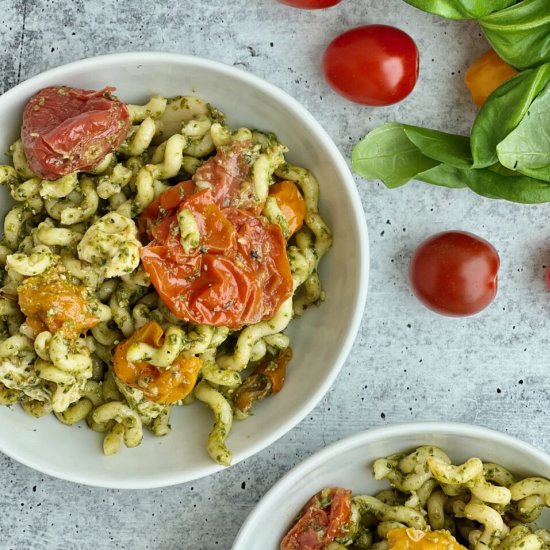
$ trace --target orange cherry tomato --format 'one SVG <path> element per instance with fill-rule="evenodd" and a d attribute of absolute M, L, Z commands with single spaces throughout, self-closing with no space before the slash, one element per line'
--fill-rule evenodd
<path fill-rule="evenodd" d="M 68 338 L 74 338 L 98 324 L 100 320 L 92 311 L 88 298 L 88 292 L 85 287 L 71 283 L 64 274 L 55 269 L 51 269 L 40 275 L 27 278 L 18 288 L 18 297 L 21 310 L 27 317 L 26 321 L 36 334 L 48 329 L 52 333 L 60 331 Z"/>
<path fill-rule="evenodd" d="M 291 181 L 285 180 L 270 186 L 269 195 L 275 197 L 277 203 L 289 226 L 289 237 L 302 227 L 304 218 L 306 213 L 306 209 L 305 202 L 301 193 L 296 185 Z"/>
<path fill-rule="evenodd" d="M 430 531 L 424 531 L 412 528 L 403 527 L 390 530 L 387 534 L 387 538 L 390 550 L 467 550 L 447 531 L 442 530 Z"/>
<path fill-rule="evenodd" d="M 337 487 L 324 489 L 312 497 L 302 510 L 298 520 L 282 541 L 280 545 L 280 550 L 319 550 L 345 534 L 349 526 L 351 514 L 351 503 L 352 491 Z"/>
<path fill-rule="evenodd" d="M 464 81 L 472 96 L 473 101 L 476 105 L 481 106 L 493 91 L 518 73 L 516 70 L 506 63 L 492 49 L 487 52 L 475 60 L 465 73 Z"/>
<path fill-rule="evenodd" d="M 93 168 L 109 153 L 113 151 L 124 141 L 130 128 L 129 113 L 125 105 L 111 94 L 116 88 L 107 87 L 100 91 L 79 89 L 66 86 L 55 86 L 42 89 L 31 98 L 24 109 L 21 137 L 28 164 L 35 174 L 43 178 L 53 180 L 77 170 L 88 170 Z"/>
<path fill-rule="evenodd" d="M 185 398 L 195 386 L 202 363 L 198 357 L 177 357 L 169 368 L 156 367 L 146 362 L 128 362 L 127 353 L 130 346 L 139 341 L 157 347 L 162 347 L 164 333 L 162 328 L 156 321 L 150 321 L 138 330 L 128 339 L 117 346 L 114 353 L 113 364 L 116 376 L 124 383 L 142 391 L 147 399 L 160 403 L 170 404 Z"/>

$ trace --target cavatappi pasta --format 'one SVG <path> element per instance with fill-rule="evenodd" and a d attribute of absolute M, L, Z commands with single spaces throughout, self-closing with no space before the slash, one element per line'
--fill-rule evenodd
<path fill-rule="evenodd" d="M 325 299 L 316 269 L 331 244 L 331 233 L 318 211 L 319 186 L 311 171 L 285 162 L 286 147 L 272 134 L 246 128 L 229 129 L 222 113 L 198 97 L 152 97 L 145 105 L 127 105 L 131 126 L 125 141 L 91 170 L 72 172 L 54 181 L 41 178 L 30 168 L 20 139 L 9 148 L 13 164 L 0 166 L 0 180 L 16 203 L 6 215 L 0 250 L 2 285 L 0 296 L 0 404 L 19 405 L 35 418 L 53 413 L 61 423 L 72 425 L 85 420 L 90 428 L 104 434 L 103 449 L 107 456 L 118 452 L 122 445 L 133 448 L 141 443 L 144 426 L 159 437 L 169 433 L 171 408 L 191 404 L 194 400 L 204 403 L 214 414 L 214 427 L 208 437 L 207 451 L 215 461 L 228 466 L 232 456 L 225 444 L 235 418 L 246 418 L 253 402 L 279 390 L 282 382 L 273 375 L 282 357 L 290 359 L 289 338 L 284 332 L 292 318 L 301 315 L 307 307 Z M 287 241 L 286 252 L 290 266 L 292 291 L 271 318 L 237 328 L 192 323 L 179 319 L 161 299 L 141 261 L 142 236 L 137 227 L 137 217 L 165 191 L 188 179 L 223 147 L 241 142 L 250 167 L 246 182 L 253 200 L 264 207 L 257 216 L 279 226 Z M 124 361 L 149 364 L 160 378 L 174 374 L 176 364 L 194 372 L 183 383 L 189 390 L 183 398 L 164 401 L 145 389 L 150 379 L 141 385 L 125 383 L 115 372 L 112 361 L 116 348 L 126 341 Z M 271 185 L 286 179 L 295 184 L 303 197 L 305 212 L 304 225 L 291 237 L 288 222 L 270 192 Z M 199 227 L 191 211 L 183 209 L 177 213 L 180 242 L 185 253 L 202 245 Z M 62 302 L 78 319 L 78 330 L 68 331 L 57 310 Z M 31 312 L 48 304 L 41 323 L 31 322 Z M 152 335 L 152 322 L 162 332 Z"/>
<path fill-rule="evenodd" d="M 306 547 L 322 550 L 340 550 L 347 548 L 354 550 L 459 550 L 464 547 L 473 550 L 539 550 L 550 548 L 550 533 L 534 524 L 545 507 L 550 506 L 550 480 L 540 477 L 531 477 L 520 479 L 501 465 L 472 458 L 456 466 L 442 449 L 431 446 L 422 446 L 409 453 L 399 453 L 376 460 L 373 464 L 374 479 L 387 481 L 392 486 L 373 495 L 352 495 L 351 491 L 339 488 L 324 489 L 309 501 L 293 527 L 281 542 L 280 550 L 301 550 L 303 541 L 317 540 L 318 544 Z"/>

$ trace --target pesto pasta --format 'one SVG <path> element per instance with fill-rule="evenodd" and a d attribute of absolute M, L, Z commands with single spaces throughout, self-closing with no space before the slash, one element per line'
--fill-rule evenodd
<path fill-rule="evenodd" d="M 442 449 L 432 446 L 422 446 L 411 452 L 398 453 L 375 460 L 372 466 L 375 480 L 388 480 L 390 486 L 374 495 L 352 495 L 352 491 L 341 488 L 327 488 L 311 498 L 300 514 L 295 524 L 280 544 L 280 550 L 301 550 L 307 548 L 317 548 L 321 550 L 336 550 L 346 548 L 353 550 L 458 550 L 468 548 L 472 550 L 539 550 L 550 548 L 550 532 L 535 525 L 544 508 L 550 506 L 550 481 L 541 477 L 518 478 L 501 465 L 472 458 L 456 466 Z"/>
<path fill-rule="evenodd" d="M 25 109 L 22 137 L 10 147 L 12 165 L 0 166 L 0 179 L 15 203 L 5 217 L 0 250 L 0 405 L 18 405 L 37 418 L 51 413 L 66 426 L 85 421 L 91 429 L 103 434 L 103 451 L 107 456 L 142 443 L 144 428 L 160 437 L 170 433 L 170 413 L 174 406 L 203 406 L 212 412 L 215 426 L 205 437 L 208 454 L 221 465 L 231 464 L 231 453 L 226 444 L 235 419 L 247 418 L 254 403 L 283 389 L 286 365 L 291 359 L 290 339 L 284 332 L 291 320 L 325 299 L 316 268 L 332 242 L 331 232 L 318 211 L 319 185 L 310 170 L 285 162 L 286 148 L 273 133 L 227 126 L 224 113 L 197 97 L 151 97 L 144 105 L 124 105 L 111 95 L 112 89 L 95 92 L 60 87 L 42 90 Z M 47 157 L 36 143 L 51 136 L 28 130 L 30 116 L 52 98 L 58 103 L 73 97 L 97 103 L 120 118 L 104 137 L 86 135 L 65 156 Z"/>

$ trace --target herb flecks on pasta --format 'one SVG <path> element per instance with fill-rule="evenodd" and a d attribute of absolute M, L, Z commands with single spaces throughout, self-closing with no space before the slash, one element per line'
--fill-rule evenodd
<path fill-rule="evenodd" d="M 533 524 L 545 507 L 550 505 L 550 480 L 539 477 L 530 477 L 520 480 L 502 466 L 472 458 L 456 466 L 441 448 L 430 446 L 423 446 L 410 453 L 399 453 L 378 459 L 373 464 L 373 473 L 376 480 L 386 479 L 392 486 L 373 495 L 352 495 L 351 491 L 339 488 L 324 489 L 310 500 L 299 515 L 295 524 L 280 544 L 281 550 L 301 550 L 313 548 L 319 550 L 339 550 L 346 548 L 353 550 L 465 550 L 547 550 L 550 546 L 550 533 Z"/>
<path fill-rule="evenodd" d="M 159 437 L 169 433 L 172 407 L 200 401 L 213 413 L 214 426 L 206 442 L 209 455 L 220 464 L 231 464 L 231 453 L 227 445 L 234 417 L 246 419 L 255 403 L 282 390 L 291 353 L 289 337 L 284 332 L 291 319 L 324 299 L 317 271 L 319 261 L 331 244 L 331 233 L 318 212 L 319 185 L 309 170 L 286 163 L 287 148 L 271 133 L 226 126 L 225 115 L 200 98 L 152 96 L 144 105 L 125 105 L 112 95 L 112 87 L 96 92 L 60 86 L 40 91 L 26 107 L 22 138 L 9 147 L 13 165 L 0 166 L 0 183 L 7 187 L 16 205 L 6 214 L 0 250 L 0 405 L 19 405 L 35 418 L 51 413 L 68 426 L 85 420 L 90 428 L 104 434 L 103 452 L 108 455 L 141 444 L 144 426 Z M 63 128 L 78 129 L 79 135 L 64 135 Z M 56 143 L 56 154 L 47 152 Z"/>

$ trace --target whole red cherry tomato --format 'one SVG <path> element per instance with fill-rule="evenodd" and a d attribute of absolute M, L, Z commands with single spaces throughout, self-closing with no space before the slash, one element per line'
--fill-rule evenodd
<path fill-rule="evenodd" d="M 24 109 L 21 136 L 25 153 L 30 167 L 36 175 L 46 179 L 53 180 L 76 170 L 88 170 L 93 168 L 109 153 L 116 149 L 126 138 L 130 125 L 128 110 L 124 104 L 111 94 L 116 88 L 107 87 L 100 91 L 79 89 L 66 86 L 56 86 L 42 89 L 31 98 Z"/>
<path fill-rule="evenodd" d="M 451 316 L 465 316 L 478 313 L 491 303 L 497 293 L 497 278 L 500 261 L 496 249 L 487 241 L 470 233 L 459 231 L 449 231 L 434 235 L 421 243 L 414 253 L 410 265 L 410 277 L 413 291 L 417 297 L 426 307 L 440 314 Z"/>
<path fill-rule="evenodd" d="M 341 0 L 278 0 L 282 3 L 294 7 L 304 9 L 321 9 L 330 7 L 335 5 L 341 2 Z"/>
<path fill-rule="evenodd" d="M 417 81 L 419 65 L 419 54 L 415 43 L 409 35 L 397 28 L 385 25 L 368 25 L 351 29 L 336 37 L 329 45 L 325 51 L 323 59 L 323 68 L 325 77 L 329 85 L 337 92 L 351 101 L 370 106 L 386 106 L 400 101 L 410 94 Z"/>

